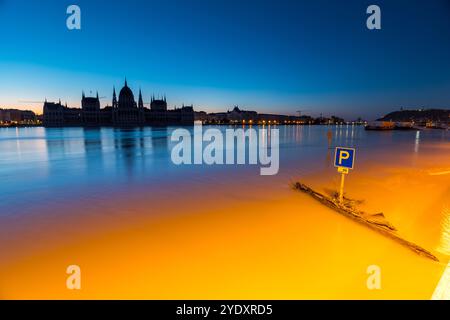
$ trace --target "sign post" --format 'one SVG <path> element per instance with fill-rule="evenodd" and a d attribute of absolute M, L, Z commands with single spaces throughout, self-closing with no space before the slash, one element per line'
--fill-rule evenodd
<path fill-rule="evenodd" d="M 344 187 L 345 179 L 345 175 L 349 173 L 349 169 L 353 169 L 355 157 L 355 149 L 353 148 L 337 147 L 335 153 L 335 162 L 334 166 L 338 168 L 338 172 L 341 173 L 341 181 L 339 193 L 339 204 L 343 204 Z"/>

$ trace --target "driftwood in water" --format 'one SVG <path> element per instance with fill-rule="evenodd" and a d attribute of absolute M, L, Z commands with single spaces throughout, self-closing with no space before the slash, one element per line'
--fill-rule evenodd
<path fill-rule="evenodd" d="M 396 228 L 387 221 L 382 213 L 370 214 L 357 210 L 350 204 L 352 202 L 348 199 L 344 199 L 344 204 L 340 204 L 336 198 L 332 198 L 315 191 L 302 183 L 296 182 L 293 186 L 295 190 L 299 190 L 308 194 L 326 206 L 334 210 L 387 236 L 406 246 L 418 254 L 431 259 L 435 261 L 439 261 L 437 257 L 425 249 L 411 242 L 404 239 L 396 233 Z"/>

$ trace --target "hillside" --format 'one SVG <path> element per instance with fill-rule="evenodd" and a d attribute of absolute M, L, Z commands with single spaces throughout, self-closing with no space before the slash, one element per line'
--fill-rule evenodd
<path fill-rule="evenodd" d="M 384 116 L 384 117 L 378 120 L 383 121 L 390 121 L 399 122 L 406 121 L 425 122 L 429 121 L 438 122 L 442 122 L 446 123 L 450 121 L 450 109 L 422 109 L 420 110 L 404 110 L 392 112 Z"/>

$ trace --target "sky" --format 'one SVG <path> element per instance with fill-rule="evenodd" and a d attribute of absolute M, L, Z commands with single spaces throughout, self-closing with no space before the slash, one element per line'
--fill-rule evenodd
<path fill-rule="evenodd" d="M 400 108 L 450 107 L 450 0 L 386 0 L 307 1 L 295 0 L 155 0 L 151 1 L 61 0 L 0 0 L 0 108 L 12 107 L 42 112 L 43 100 L 67 102 L 71 107 L 80 107 L 82 90 L 93 95 L 98 91 L 103 105 L 111 104 L 113 86 L 119 91 L 126 77 L 136 96 L 141 88 L 145 102 L 150 101 L 152 95 L 166 95 L 169 105 L 194 104 L 194 110 L 225 111 L 237 105 L 246 110 L 291 114 L 299 110 L 311 115 L 338 115 L 350 120 L 360 117 L 370 120 Z M 66 26 L 67 6 L 77 4 L 81 10 L 81 30 L 69 30 Z M 381 8 L 381 30 L 368 30 L 366 8 L 375 3 Z"/>

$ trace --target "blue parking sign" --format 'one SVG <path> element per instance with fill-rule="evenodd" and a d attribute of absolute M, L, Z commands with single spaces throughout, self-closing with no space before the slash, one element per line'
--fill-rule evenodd
<path fill-rule="evenodd" d="M 353 169 L 355 156 L 355 149 L 353 148 L 337 147 L 335 153 L 335 167 L 339 167 L 344 168 Z"/>

